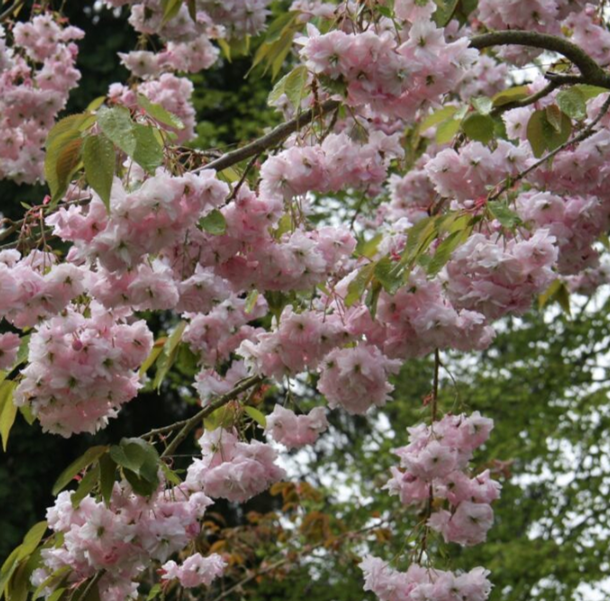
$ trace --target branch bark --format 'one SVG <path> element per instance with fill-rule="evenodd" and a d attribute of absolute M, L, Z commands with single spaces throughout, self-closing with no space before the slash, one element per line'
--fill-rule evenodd
<path fill-rule="evenodd" d="M 478 35 L 470 39 L 470 46 L 477 49 L 482 49 L 496 46 L 513 45 L 525 46 L 537 48 L 560 54 L 572 62 L 579 70 L 585 83 L 610 89 L 610 74 L 605 70 L 583 50 L 578 46 L 565 39 L 552 35 L 529 31 L 507 30 Z"/>
<path fill-rule="evenodd" d="M 296 117 L 276 127 L 272 131 L 258 139 L 242 147 L 228 153 L 202 167 L 201 169 L 213 169 L 220 171 L 238 163 L 246 159 L 253 157 L 278 144 L 301 127 L 307 125 L 319 117 L 331 112 L 340 106 L 340 101 L 328 100 L 316 108 L 309 109 Z"/>
<path fill-rule="evenodd" d="M 211 402 L 207 405 L 195 415 L 187 420 L 172 425 L 171 428 L 182 427 L 176 436 L 167 447 L 164 451 L 161 456 L 164 457 L 171 455 L 193 429 L 199 425 L 203 419 L 238 396 L 242 393 L 259 384 L 265 379 L 261 376 L 254 376 L 244 380 L 230 391 Z M 161 431 L 165 431 L 165 427 L 155 431 L 155 429 L 142 437 L 148 438 L 153 434 Z"/>

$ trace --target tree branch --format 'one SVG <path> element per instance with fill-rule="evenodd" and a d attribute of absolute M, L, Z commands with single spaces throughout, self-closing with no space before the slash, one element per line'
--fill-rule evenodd
<path fill-rule="evenodd" d="M 603 117 L 607 114 L 610 109 L 610 96 L 608 96 L 595 119 L 578 134 L 553 150 L 513 178 L 508 178 L 498 191 L 489 196 L 488 202 L 495 200 L 499 197 L 517 182 L 521 180 L 535 170 L 552 158 L 560 152 L 573 145 L 583 141 L 594 134 L 595 127 Z"/>
<path fill-rule="evenodd" d="M 251 157 L 259 154 L 281 142 L 301 127 L 310 123 L 316 118 L 331 112 L 340 106 L 340 101 L 328 100 L 320 105 L 319 107 L 310 109 L 290 120 L 276 127 L 272 131 L 258 139 L 240 148 L 225 154 L 221 157 L 205 165 L 200 169 L 213 169 L 220 171 Z"/>
<path fill-rule="evenodd" d="M 556 36 L 529 31 L 505 30 L 479 35 L 470 39 L 470 46 L 479 50 L 489 47 L 507 45 L 515 45 L 532 47 L 550 51 L 560 54 L 572 62 L 579 70 L 585 83 L 610 89 L 610 74 L 605 70 L 583 50 L 578 46 L 567 40 Z"/>
<path fill-rule="evenodd" d="M 251 388 L 261 383 L 265 379 L 261 376 L 254 376 L 244 380 L 230 391 L 208 404 L 195 415 L 187 420 L 172 425 L 170 430 L 182 426 L 182 428 L 160 456 L 165 457 L 171 455 L 194 428 L 201 423 L 203 419 L 241 394 Z M 152 431 L 142 437 L 149 437 L 153 434 L 164 431 L 168 431 L 167 427 Z"/>

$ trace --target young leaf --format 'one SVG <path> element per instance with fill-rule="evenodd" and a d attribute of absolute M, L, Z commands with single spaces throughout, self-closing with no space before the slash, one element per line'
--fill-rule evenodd
<path fill-rule="evenodd" d="M 501 201 L 491 201 L 487 203 L 487 207 L 492 216 L 500 222 L 500 224 L 509 229 L 513 229 L 522 223 L 520 217 L 505 203 Z"/>
<path fill-rule="evenodd" d="M 88 449 L 83 455 L 72 462 L 60 475 L 53 486 L 52 493 L 55 496 L 69 484 L 77 475 L 95 462 L 107 452 L 109 448 L 108 446 L 96 446 Z"/>
<path fill-rule="evenodd" d="M 438 144 L 444 144 L 448 143 L 452 141 L 454 137 L 459 131 L 461 122 L 457 119 L 448 119 L 440 124 L 437 128 L 436 133 L 435 139 Z"/>
<path fill-rule="evenodd" d="M 89 136 L 85 139 L 83 147 L 83 161 L 87 182 L 100 197 L 106 207 L 109 214 L 110 211 L 110 199 L 111 191 L 115 170 L 115 165 L 116 159 L 114 145 L 106 136 L 101 134 Z"/>
<path fill-rule="evenodd" d="M 458 108 L 454 106 L 446 106 L 434 112 L 425 119 L 424 119 L 420 125 L 420 131 L 424 132 L 424 131 L 449 119 L 457 112 Z"/>
<path fill-rule="evenodd" d="M 522 100 L 528 97 L 530 94 L 527 86 L 523 85 L 504 90 L 492 97 L 492 100 L 494 107 L 499 107 L 513 102 Z"/>
<path fill-rule="evenodd" d="M 76 490 L 72 495 L 71 498 L 72 507 L 77 508 L 82 500 L 91 492 L 98 482 L 99 480 L 100 471 L 99 464 L 96 463 L 85 475 L 80 482 Z"/>
<path fill-rule="evenodd" d="M 432 17 L 438 27 L 445 27 L 452 19 L 456 10 L 459 0 L 435 0 L 437 8 Z"/>
<path fill-rule="evenodd" d="M 461 126 L 463 131 L 470 139 L 479 141 L 485 144 L 489 143 L 494 138 L 494 119 L 486 115 L 476 113 L 472 113 L 463 120 Z"/>
<path fill-rule="evenodd" d="M 200 219 L 198 224 L 199 228 L 213 235 L 222 235 L 226 233 L 226 221 L 224 215 L 217 209 L 213 209 L 212 211 Z"/>
<path fill-rule="evenodd" d="M 278 81 L 269 96 L 268 101 L 269 105 L 274 105 L 284 93 L 294 108 L 298 110 L 301 104 L 308 77 L 308 72 L 306 66 L 298 66 Z"/>
<path fill-rule="evenodd" d="M 160 123 L 178 130 L 184 129 L 184 124 L 177 116 L 165 109 L 162 105 L 151 102 L 147 97 L 142 94 L 138 94 L 138 105 L 145 110 L 148 115 Z"/>
<path fill-rule="evenodd" d="M 560 91 L 557 95 L 556 100 L 559 107 L 565 114 L 574 119 L 579 120 L 583 119 L 587 116 L 586 109 L 586 98 L 582 91 L 575 87 Z"/>
<path fill-rule="evenodd" d="M 376 279 L 389 294 L 394 294 L 401 286 L 403 282 L 400 272 L 398 270 L 394 269 L 396 265 L 389 257 L 385 256 L 375 263 L 374 274 Z"/>
<path fill-rule="evenodd" d="M 185 321 L 181 321 L 167 339 L 163 348 L 161 356 L 158 362 L 157 371 L 153 383 L 153 387 L 159 390 L 162 382 L 173 364 L 177 355 L 178 348 L 182 335 L 187 324 Z"/>
<path fill-rule="evenodd" d="M 5 380 L 0 383 L 0 434 L 2 441 L 3 450 L 6 452 L 10 432 L 15 420 L 17 412 L 17 408 L 13 401 L 13 394 L 16 387 L 17 383 L 11 380 Z"/>
<path fill-rule="evenodd" d="M 360 299 L 373 277 L 375 265 L 374 263 L 369 263 L 360 269 L 360 270 L 354 279 L 348 284 L 348 293 L 345 299 L 345 303 L 347 307 L 352 306 L 356 301 Z"/>
<path fill-rule="evenodd" d="M 257 423 L 264 428 L 266 427 L 266 417 L 262 412 L 255 408 L 251 406 L 245 406 L 244 411 Z"/>
<path fill-rule="evenodd" d="M 163 146 L 159 141 L 155 134 L 155 127 L 138 124 L 135 124 L 133 130 L 136 141 L 136 147 L 132 157 L 143 169 L 152 174 L 154 173 L 155 169 L 161 165 L 163 161 Z"/>
<path fill-rule="evenodd" d="M 102 108 L 98 111 L 97 118 L 97 123 L 104 134 L 119 148 L 129 156 L 133 156 L 136 150 L 137 142 L 135 134 L 135 124 L 132 120 L 130 112 L 127 108 L 120 106 L 116 106 L 111 108 Z"/>

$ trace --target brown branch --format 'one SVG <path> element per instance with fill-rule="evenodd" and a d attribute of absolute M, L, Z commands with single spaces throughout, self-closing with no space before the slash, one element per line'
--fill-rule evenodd
<path fill-rule="evenodd" d="M 340 106 L 340 101 L 328 100 L 318 107 L 310 109 L 290 120 L 276 127 L 272 131 L 258 139 L 242 147 L 228 153 L 202 167 L 201 169 L 213 169 L 220 171 L 251 157 L 259 154 L 281 142 L 301 127 L 310 123 L 319 117 L 331 112 Z"/>
<path fill-rule="evenodd" d="M 261 383 L 265 379 L 261 376 L 254 376 L 244 380 L 230 391 L 214 400 L 208 404 L 194 416 L 182 422 L 178 422 L 170 426 L 151 431 L 142 437 L 149 437 L 154 434 L 174 430 L 181 426 L 181 429 L 164 451 L 161 456 L 164 457 L 171 455 L 184 440 L 191 431 L 200 424 L 203 419 L 241 394 L 251 388 Z"/>
<path fill-rule="evenodd" d="M 583 50 L 578 46 L 563 38 L 551 35 L 529 31 L 507 30 L 478 35 L 470 39 L 470 46 L 479 50 L 490 47 L 506 45 L 517 45 L 537 48 L 560 54 L 572 62 L 579 70 L 585 83 L 610 89 L 610 74 L 604 69 Z"/>

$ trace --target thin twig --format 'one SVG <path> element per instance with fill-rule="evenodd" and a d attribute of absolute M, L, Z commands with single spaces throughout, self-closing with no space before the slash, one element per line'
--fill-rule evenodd
<path fill-rule="evenodd" d="M 515 176 L 507 179 L 500 189 L 488 198 L 488 201 L 492 201 L 498 198 L 517 182 L 521 180 L 560 152 L 573 145 L 583 141 L 594 133 L 594 128 L 608 111 L 610 108 L 610 95 L 604 103 L 595 119 L 576 136 L 562 144 L 526 169 Z"/>
<path fill-rule="evenodd" d="M 178 422 L 182 428 L 160 456 L 165 457 L 171 455 L 194 428 L 201 423 L 203 419 L 218 409 L 237 397 L 242 393 L 259 384 L 265 379 L 261 376 L 254 376 L 244 380 L 229 392 L 219 397 L 208 404 L 195 415 L 184 422 Z M 175 430 L 177 428 L 176 424 L 173 424 Z M 149 432 L 145 437 L 150 435 Z"/>
<path fill-rule="evenodd" d="M 213 169 L 220 171 L 258 154 L 259 154 L 281 142 L 301 127 L 310 123 L 318 117 L 322 116 L 334 110 L 339 107 L 340 101 L 328 100 L 318 107 L 310 109 L 290 120 L 276 127 L 272 131 L 258 139 L 242 147 L 230 152 L 200 168 L 195 171 L 206 169 Z"/>

